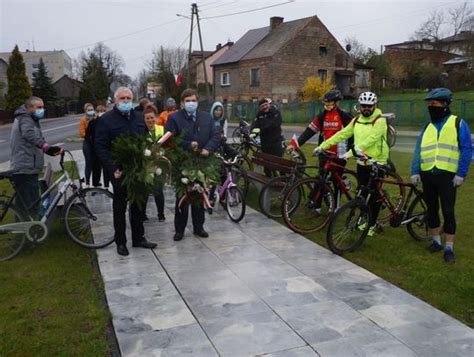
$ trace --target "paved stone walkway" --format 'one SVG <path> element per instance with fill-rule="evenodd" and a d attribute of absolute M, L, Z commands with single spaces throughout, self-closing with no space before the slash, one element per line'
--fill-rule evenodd
<path fill-rule="evenodd" d="M 114 245 L 98 251 L 98 257 L 120 350 L 124 356 L 246 356 L 250 355 L 289 356 L 474 356 L 474 333 L 472 329 L 371 273 L 313 243 L 251 209 L 240 224 L 233 224 L 222 210 L 206 218 L 206 228 L 211 236 L 206 239 L 195 238 L 188 229 L 184 241 L 173 242 L 173 195 L 168 191 L 166 222 L 158 223 L 154 203 L 150 202 L 148 206 L 150 221 L 146 223 L 146 236 L 159 245 L 154 251 L 130 248 L 131 256 L 125 257 L 117 256 Z M 109 229 L 96 234 L 112 234 L 111 224 Z"/>

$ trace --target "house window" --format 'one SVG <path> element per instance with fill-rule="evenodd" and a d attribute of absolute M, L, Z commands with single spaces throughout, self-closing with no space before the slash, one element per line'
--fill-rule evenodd
<path fill-rule="evenodd" d="M 221 75 L 221 86 L 230 86 L 230 76 L 229 72 L 222 72 Z"/>
<path fill-rule="evenodd" d="M 326 80 L 327 78 L 327 70 L 318 70 L 318 75 L 321 80 Z"/>
<path fill-rule="evenodd" d="M 322 57 L 326 57 L 328 53 L 327 48 L 325 45 L 320 45 L 319 48 L 319 55 Z"/>
<path fill-rule="evenodd" d="M 260 82 L 260 77 L 259 70 L 258 68 L 254 68 L 250 70 L 250 86 L 259 86 Z"/>

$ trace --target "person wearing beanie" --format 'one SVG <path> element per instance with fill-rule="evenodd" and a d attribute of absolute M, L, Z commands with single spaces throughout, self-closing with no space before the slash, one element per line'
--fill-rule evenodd
<path fill-rule="evenodd" d="M 165 126 L 168 120 L 169 115 L 170 115 L 176 112 L 177 110 L 176 106 L 176 102 L 174 98 L 171 97 L 167 99 L 166 104 L 166 110 L 162 112 L 161 113 L 159 117 L 156 121 L 156 125 Z"/>
<path fill-rule="evenodd" d="M 456 190 L 463 184 L 468 172 L 472 157 L 472 146 L 470 130 L 466 121 L 451 113 L 450 106 L 452 99 L 452 92 L 446 88 L 436 88 L 429 93 L 426 98 L 430 120 L 423 128 L 418 138 L 413 158 L 411 172 L 411 180 L 414 185 L 422 183 L 425 201 L 427 206 L 427 216 L 428 226 L 431 230 L 432 238 L 432 244 L 427 248 L 430 253 L 444 251 L 444 259 L 447 264 L 454 263 L 455 259 L 453 247 L 456 228 L 455 211 Z M 441 242 L 441 231 L 446 235 L 446 242 L 444 248 Z M 442 229 L 439 214 L 440 205 L 444 220 Z"/>

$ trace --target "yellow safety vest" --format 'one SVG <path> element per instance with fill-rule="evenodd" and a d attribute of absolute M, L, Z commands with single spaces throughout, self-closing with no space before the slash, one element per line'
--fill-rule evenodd
<path fill-rule="evenodd" d="M 457 172 L 460 155 L 458 143 L 458 133 L 456 127 L 456 115 L 451 115 L 441 129 L 438 138 L 438 132 L 435 126 L 431 122 L 426 128 L 422 138 L 421 145 L 420 159 L 421 164 L 420 166 L 422 171 L 430 171 L 435 167 L 439 169 L 455 173 Z"/>
<path fill-rule="evenodd" d="M 149 133 L 152 137 L 153 135 L 155 139 L 157 139 L 164 135 L 164 126 L 154 124 L 154 131 L 149 131 Z"/>

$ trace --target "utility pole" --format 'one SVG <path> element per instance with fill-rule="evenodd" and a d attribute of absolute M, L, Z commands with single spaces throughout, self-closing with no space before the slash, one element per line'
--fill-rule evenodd
<path fill-rule="evenodd" d="M 188 61 L 188 69 L 186 75 L 186 84 L 188 88 L 190 85 L 190 68 L 192 52 L 192 39 L 193 35 L 194 19 L 194 5 L 196 5 L 197 4 L 192 4 L 191 20 L 190 34 L 189 37 L 190 37 L 189 42 Z"/>
<path fill-rule="evenodd" d="M 200 22 L 197 5 L 198 4 L 194 3 L 192 5 L 194 9 L 197 21 L 198 33 L 199 35 L 200 47 L 202 55 L 202 63 L 203 67 L 205 84 L 206 90 L 206 98 L 209 103 L 210 99 L 210 95 L 207 71 L 205 59 L 205 55 L 203 47 L 201 30 L 200 26 Z"/>

